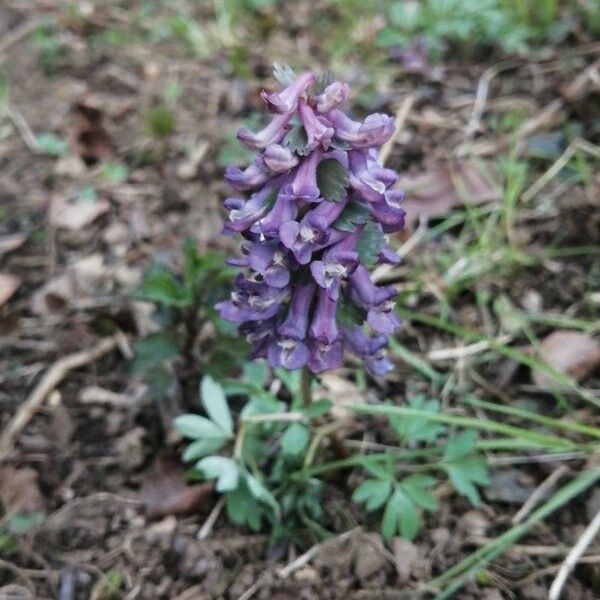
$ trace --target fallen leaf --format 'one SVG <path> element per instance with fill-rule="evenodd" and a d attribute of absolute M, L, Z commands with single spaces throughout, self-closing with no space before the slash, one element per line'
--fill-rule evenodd
<path fill-rule="evenodd" d="M 173 514 L 185 514 L 209 509 L 213 499 L 213 483 L 209 482 L 197 484 L 187 485 L 184 478 L 184 471 L 178 462 L 166 459 L 158 459 L 144 479 L 140 493 L 140 498 L 144 506 L 148 517 L 154 519 Z"/>
<path fill-rule="evenodd" d="M 321 378 L 321 389 L 316 391 L 315 396 L 317 400 L 323 398 L 331 400 L 333 406 L 330 413 L 337 418 L 344 418 L 348 415 L 346 407 L 355 404 L 361 404 L 364 400 L 363 395 L 356 385 L 348 380 L 333 373 L 324 373 Z"/>
<path fill-rule="evenodd" d="M 36 290 L 32 296 L 29 303 L 31 311 L 38 315 L 46 315 L 64 311 L 69 305 L 70 302 L 78 296 L 78 292 L 75 278 L 71 272 L 66 271 L 52 279 Z"/>
<path fill-rule="evenodd" d="M 556 370 L 567 374 L 577 381 L 581 381 L 600 366 L 600 343 L 585 333 L 577 331 L 557 330 L 546 337 L 541 343 L 539 358 Z M 557 382 L 550 376 L 537 370 L 532 370 L 532 379 L 537 386 L 547 389 L 556 388 Z"/>
<path fill-rule="evenodd" d="M 49 219 L 51 224 L 56 227 L 76 231 L 90 224 L 101 215 L 107 212 L 110 206 L 107 200 L 100 199 L 83 202 L 79 202 L 67 201 L 61 196 L 56 195 L 51 198 L 49 210 Z"/>
<path fill-rule="evenodd" d="M 42 511 L 44 506 L 43 499 L 38 484 L 38 476 L 36 471 L 27 467 L 21 468 L 5 467 L 0 470 L 0 501 L 4 509 L 5 513 L 11 514 L 17 512 L 33 512 Z"/>
<path fill-rule="evenodd" d="M 14 275 L 0 273 L 0 306 L 2 306 L 15 292 L 22 283 L 22 279 Z"/>
<path fill-rule="evenodd" d="M 104 113 L 96 99 L 91 95 L 87 95 L 82 101 L 75 104 L 72 109 L 74 120 L 73 126 L 74 150 L 88 166 L 110 159 L 113 154 L 112 142 L 104 127 Z"/>
<path fill-rule="evenodd" d="M 488 162 L 481 167 L 476 163 L 468 160 L 455 164 L 446 164 L 438 168 L 416 176 L 401 176 L 398 183 L 398 187 L 406 192 L 407 197 L 403 205 L 406 215 L 406 227 L 412 229 L 421 217 L 438 217 L 446 215 L 451 209 L 468 204 L 476 205 L 500 199 L 500 186 L 494 183 L 498 181 L 498 173 L 496 168 Z"/>
<path fill-rule="evenodd" d="M 372 533 L 368 534 L 364 534 L 357 540 L 354 567 L 354 572 L 360 581 L 364 582 L 370 578 L 375 574 L 386 570 L 389 566 L 387 554 L 381 535 L 377 533 Z"/>
<path fill-rule="evenodd" d="M 0 256 L 8 253 L 13 251 L 21 246 L 26 240 L 26 236 L 23 234 L 15 233 L 17 234 L 5 235 L 0 238 Z"/>

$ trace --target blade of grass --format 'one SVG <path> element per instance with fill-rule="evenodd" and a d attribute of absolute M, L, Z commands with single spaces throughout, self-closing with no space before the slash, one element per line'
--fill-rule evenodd
<path fill-rule="evenodd" d="M 477 572 L 506 551 L 537 524 L 600 480 L 600 464 L 581 474 L 560 489 L 546 502 L 536 510 L 522 523 L 511 528 L 494 540 L 465 558 L 426 585 L 425 589 L 439 590 L 443 585 L 445 589 L 436 596 L 434 600 L 445 600 L 450 597 L 464 585 L 467 580 Z"/>
<path fill-rule="evenodd" d="M 442 385 L 446 382 L 446 377 L 434 369 L 425 361 L 413 353 L 404 346 L 393 339 L 390 342 L 390 350 L 401 359 L 434 383 Z"/>
<path fill-rule="evenodd" d="M 471 428 L 494 432 L 504 436 L 528 441 L 546 448 L 580 448 L 579 444 L 563 438 L 489 420 L 482 420 L 478 418 L 444 414 L 411 408 L 385 405 L 364 405 L 358 404 L 347 407 L 352 411 L 365 414 L 382 414 L 409 417 L 417 417 L 429 420 L 467 428 Z"/>
<path fill-rule="evenodd" d="M 472 396 L 464 398 L 459 398 L 459 401 L 470 406 L 477 407 L 499 413 L 509 415 L 541 424 L 558 429 L 562 429 L 589 436 L 600 439 L 600 429 L 595 427 L 577 423 L 574 423 L 544 416 L 524 409 L 515 408 L 511 406 L 502 405 L 484 401 Z"/>
<path fill-rule="evenodd" d="M 403 318 L 409 321 L 415 321 L 432 326 L 473 342 L 487 341 L 491 349 L 518 362 L 547 375 L 560 384 L 576 392 L 581 397 L 600 408 L 600 400 L 590 393 L 580 388 L 576 381 L 568 375 L 533 357 L 505 345 L 478 332 L 460 325 L 446 322 L 434 316 L 419 312 L 413 312 L 396 306 L 396 312 Z"/>

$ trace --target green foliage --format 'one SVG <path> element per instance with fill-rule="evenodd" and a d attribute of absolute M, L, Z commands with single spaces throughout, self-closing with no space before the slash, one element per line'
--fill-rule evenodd
<path fill-rule="evenodd" d="M 150 267 L 141 285 L 134 295 L 136 299 L 153 303 L 155 307 L 153 318 L 161 329 L 140 340 L 135 344 L 134 373 L 143 377 L 150 387 L 150 395 L 157 399 L 164 397 L 177 381 L 177 365 L 184 362 L 200 365 L 192 354 L 196 338 L 205 323 L 210 322 L 216 332 L 210 344 L 202 348 L 202 364 L 205 371 L 216 376 L 226 376 L 244 362 L 247 349 L 245 341 L 235 334 L 235 327 L 221 320 L 214 308 L 215 304 L 227 297 L 233 277 L 233 270 L 225 264 L 225 257 L 220 253 L 211 251 L 201 255 L 192 241 L 187 239 L 183 245 L 179 269 L 156 264 Z"/>
<path fill-rule="evenodd" d="M 108 183 L 121 183 L 127 180 L 129 173 L 127 166 L 121 162 L 117 162 L 115 163 L 109 163 L 102 166 L 100 173 L 101 177 Z"/>
<path fill-rule="evenodd" d="M 63 42 L 59 31 L 53 27 L 46 25 L 42 25 L 35 30 L 31 37 L 31 43 L 37 53 L 38 61 L 42 69 L 46 75 L 53 75 L 61 66 L 67 53 L 67 47 Z"/>
<path fill-rule="evenodd" d="M 0 525 L 0 557 L 8 557 L 18 552 L 19 544 L 18 537 L 26 535 L 38 528 L 43 524 L 45 517 L 44 513 L 40 512 L 36 512 L 28 513 L 19 511 L 4 519 Z"/>
<path fill-rule="evenodd" d="M 377 262 L 379 255 L 385 243 L 385 238 L 380 225 L 372 221 L 368 221 L 365 226 L 356 246 L 356 250 L 360 260 L 364 265 L 371 266 Z"/>
<path fill-rule="evenodd" d="M 175 132 L 176 126 L 176 117 L 172 110 L 163 105 L 157 105 L 147 110 L 145 114 L 145 118 L 150 134 L 157 139 L 164 139 L 169 137 Z"/>
<path fill-rule="evenodd" d="M 319 188 L 321 196 L 326 200 L 338 202 L 342 200 L 346 194 L 346 189 L 348 185 L 348 175 L 346 170 L 339 161 L 332 159 L 325 159 L 318 164 L 317 171 L 317 184 Z"/>
<path fill-rule="evenodd" d="M 50 156 L 62 156 L 66 154 L 68 150 L 68 146 L 66 142 L 54 134 L 50 133 L 42 133 L 36 137 L 36 142 L 37 150 L 41 153 Z"/>
<path fill-rule="evenodd" d="M 356 231 L 358 225 L 365 224 L 368 220 L 370 212 L 367 206 L 357 201 L 350 201 L 333 224 L 333 227 L 341 231 L 350 232 Z"/>
<path fill-rule="evenodd" d="M 354 491 L 352 498 L 355 502 L 364 503 L 367 512 L 382 511 L 381 532 L 386 540 L 398 534 L 409 539 L 413 539 L 421 527 L 422 511 L 437 511 L 438 503 L 431 490 L 438 482 L 437 474 L 446 474 L 450 483 L 458 493 L 465 496 L 474 506 L 480 502 L 477 486 L 489 485 L 489 480 L 485 460 L 476 453 L 477 433 L 472 430 L 449 432 L 447 426 L 424 417 L 408 416 L 390 416 L 389 421 L 401 444 L 411 449 L 427 443 L 427 450 L 422 459 L 416 458 L 414 462 L 397 464 L 390 455 L 380 463 L 373 463 L 365 456 L 362 466 L 372 476 L 363 481 Z M 416 396 L 409 400 L 410 408 L 439 415 L 440 406 L 438 401 L 427 399 L 423 396 Z M 443 447 L 436 443 L 443 437 L 447 438 Z M 407 476 L 401 475 L 404 470 L 415 471 Z M 439 460 L 431 460 L 438 456 Z"/>

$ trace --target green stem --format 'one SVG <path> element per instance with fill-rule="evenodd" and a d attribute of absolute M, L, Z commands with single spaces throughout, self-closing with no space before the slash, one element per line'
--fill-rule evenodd
<path fill-rule="evenodd" d="M 305 408 L 309 407 L 312 403 L 312 375 L 310 371 L 307 367 L 304 367 L 301 372 L 300 390 L 301 394 L 302 407 Z"/>

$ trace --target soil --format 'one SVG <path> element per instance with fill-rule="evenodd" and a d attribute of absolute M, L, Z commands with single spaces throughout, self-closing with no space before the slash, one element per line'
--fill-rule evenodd
<path fill-rule="evenodd" d="M 308 548 L 269 548 L 267 537 L 234 528 L 220 515 L 207 539 L 200 541 L 195 536 L 218 500 L 209 488 L 197 488 L 184 499 L 183 516 L 148 510 L 148 479 L 159 479 L 167 496 L 176 486 L 166 473 L 181 474 L 177 456 L 182 447 L 168 424 L 191 400 L 185 397 L 157 404 L 145 397 L 143 384 L 131 375 L 130 347 L 148 328 L 148 312 L 130 297 L 153 260 L 176 264 L 183 238 L 191 236 L 202 250 L 218 248 L 233 252 L 237 244 L 218 235 L 223 217 L 221 202 L 227 192 L 218 158 L 224 136 L 260 107 L 258 91 L 268 84 L 271 61 L 323 65 L 323 58 L 313 42 L 298 55 L 292 25 L 247 52 L 247 79 L 233 74 L 224 53 L 202 61 L 189 56 L 180 42 L 170 39 L 113 46 L 90 41 L 109 26 L 122 25 L 127 13 L 97 6 L 85 26 L 64 16 L 52 3 L 15 2 L 13 8 L 0 7 L 0 48 L 11 32 L 41 17 L 59 19 L 66 52 L 50 74 L 45 72 L 27 34 L 0 53 L 10 80 L 10 103 L 34 133 L 50 132 L 69 142 L 69 152 L 57 158 L 33 152 L 16 129 L 0 129 L 0 238 L 23 234 L 26 241 L 0 257 L 0 271 L 20 277 L 20 287 L 0 309 L 0 429 L 5 429 L 42 376 L 61 357 L 92 347 L 104 336 L 122 333 L 118 346 L 100 358 L 68 373 L 20 433 L 2 467 L 0 488 L 9 488 L 26 509 L 46 513 L 43 523 L 19 539 L 17 548 L 0 558 L 0 598 L 108 599 L 222 599 L 411 598 L 414 590 L 508 527 L 515 512 L 547 476 L 564 464 L 564 480 L 584 469 L 584 460 L 506 465 L 493 470 L 495 481 L 476 510 L 448 489 L 438 512 L 429 516 L 414 543 L 397 538 L 383 546 L 376 523 L 349 501 L 349 473 L 329 483 L 324 501 L 330 527 L 339 534 L 299 565 L 293 562 Z M 516 137 L 482 124 L 474 133 L 474 159 L 484 161 L 512 150 L 527 158 L 531 144 L 573 123 L 591 144 L 600 142 L 600 92 L 594 80 L 576 87 L 600 55 L 598 43 L 572 42 L 539 58 L 516 58 L 490 81 L 485 118 L 516 112 L 523 120 Z M 387 163 L 409 177 L 430 173 L 450 157 L 459 161 L 480 78 L 495 61 L 483 62 L 444 62 L 444 80 L 432 81 L 404 73 L 402 63 L 389 61 L 390 85 L 370 101 L 372 109 L 394 113 L 410 93 L 415 102 Z M 596 512 L 597 490 L 590 491 L 540 525 L 487 571 L 488 579 L 469 582 L 456 597 L 466 599 L 543 599 L 562 559 Z M 598 287 L 600 268 L 598 252 L 550 259 L 481 281 L 489 295 L 506 294 L 518 307 L 538 302 L 546 312 L 590 319 L 599 318 L 587 294 Z M 600 246 L 600 180 L 597 169 L 546 204 L 541 200 L 520 212 L 514 226 L 515 243 L 533 253 L 543 247 Z M 542 414 L 552 411 L 553 400 L 541 391 L 528 394 L 529 375 L 501 358 L 476 365 L 480 375 L 512 398 L 529 399 Z M 401 361 L 389 379 L 371 384 L 370 397 L 403 403 L 408 392 L 432 393 L 428 383 Z M 166 82 L 178 84 L 175 133 L 159 142 L 148 133 L 147 111 L 162 103 Z M 417 354 L 456 345 L 453 336 L 416 323 L 403 329 L 398 340 Z M 596 561 L 579 565 L 562 593 L 567 600 L 600 598 L 600 572 Z M 453 229 L 407 258 L 397 285 L 410 287 L 411 270 L 423 272 L 459 233 Z M 72 227 L 51 221 L 52 205 L 75 200 L 75 205 L 107 203 L 95 217 Z M 453 300 L 455 322 L 480 329 L 483 320 L 473 286 Z M 126 181 L 107 181 L 101 169 L 117 161 L 127 165 Z M 433 270 L 429 290 L 416 308 L 426 313 L 441 292 Z M 551 164 L 532 157 L 531 182 Z M 446 362 L 434 365 L 463 377 L 465 367 Z M 591 425 L 599 418 L 580 405 L 575 406 Z M 585 387 L 599 389 L 599 376 L 591 376 Z M 491 400 L 489 391 L 475 385 L 473 392 Z M 354 76 L 359 82 L 366 66 L 358 64 Z M 198 373 L 182 389 L 196 389 Z M 552 329 L 543 325 L 535 332 L 542 337 Z"/>

